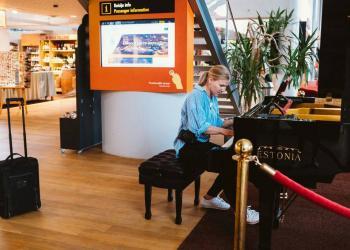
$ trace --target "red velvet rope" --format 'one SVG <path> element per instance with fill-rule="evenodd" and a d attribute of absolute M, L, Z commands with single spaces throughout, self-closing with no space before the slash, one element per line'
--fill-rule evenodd
<path fill-rule="evenodd" d="M 272 178 L 284 186 L 292 190 L 301 196 L 327 209 L 350 219 L 350 209 L 337 203 L 330 200 L 304 187 L 298 183 L 292 180 L 280 172 L 276 171 L 275 175 L 272 175 Z"/>

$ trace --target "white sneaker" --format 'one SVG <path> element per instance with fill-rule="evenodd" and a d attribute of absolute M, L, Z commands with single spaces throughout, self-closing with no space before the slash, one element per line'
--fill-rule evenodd
<path fill-rule="evenodd" d="M 209 208 L 223 210 L 228 210 L 230 207 L 230 205 L 221 198 L 219 197 L 215 197 L 209 200 L 203 198 L 201 202 L 201 207 L 205 208 Z"/>
<path fill-rule="evenodd" d="M 259 223 L 259 212 L 256 211 L 250 208 L 252 207 L 250 206 L 247 207 L 247 211 L 246 218 L 247 224 L 251 224 L 251 225 Z"/>

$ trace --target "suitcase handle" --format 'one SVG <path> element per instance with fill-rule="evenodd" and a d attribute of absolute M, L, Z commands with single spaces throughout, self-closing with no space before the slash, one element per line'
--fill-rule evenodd
<path fill-rule="evenodd" d="M 9 107 L 11 101 L 12 102 L 20 102 L 22 107 L 24 104 L 24 99 L 22 98 L 6 98 L 6 103 Z"/>
<path fill-rule="evenodd" d="M 10 102 L 14 102 L 14 101 L 22 103 L 21 104 L 22 115 L 23 131 L 24 149 L 24 153 L 26 158 L 27 156 L 27 146 L 26 135 L 25 124 L 24 105 L 24 98 L 6 98 L 6 104 L 8 116 L 9 137 L 10 154 L 9 156 L 12 160 L 14 155 L 13 150 L 12 135 L 11 128 L 10 109 Z"/>
<path fill-rule="evenodd" d="M 12 154 L 11 154 L 4 160 L 7 161 L 14 158 L 12 157 L 14 156 L 21 156 L 17 158 L 23 158 L 24 156 L 18 153 L 14 153 Z"/>

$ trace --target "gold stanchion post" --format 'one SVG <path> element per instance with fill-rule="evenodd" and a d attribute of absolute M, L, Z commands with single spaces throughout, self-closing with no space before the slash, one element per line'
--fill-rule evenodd
<path fill-rule="evenodd" d="M 245 139 L 241 139 L 235 143 L 235 149 L 236 155 L 233 156 L 233 159 L 237 161 L 237 173 L 236 196 L 235 219 L 234 244 L 234 250 L 241 250 L 245 249 L 245 243 L 246 221 L 246 212 L 247 206 L 248 186 L 249 164 L 251 160 L 251 156 L 253 148 L 252 144 L 249 140 Z"/>

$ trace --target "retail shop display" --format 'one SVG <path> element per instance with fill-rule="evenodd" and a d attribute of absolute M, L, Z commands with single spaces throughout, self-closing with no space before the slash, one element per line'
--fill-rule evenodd
<path fill-rule="evenodd" d="M 20 80 L 19 76 L 20 66 L 20 54 L 17 52 L 0 52 L 0 86 L 13 86 L 18 84 Z"/>
<path fill-rule="evenodd" d="M 25 87 L 23 84 L 24 64 L 23 62 L 24 54 L 20 52 L 14 51 L 8 52 L 0 52 L 0 115 L 3 102 L 7 97 L 23 97 L 26 105 L 26 98 Z"/>
<path fill-rule="evenodd" d="M 23 46 L 22 49 L 24 53 L 24 73 L 23 78 L 24 84 L 26 87 L 30 87 L 31 72 L 33 71 L 37 71 L 37 69 L 41 68 L 40 63 L 39 50 L 39 46 Z"/>
<path fill-rule="evenodd" d="M 75 74 L 66 81 L 64 83 L 62 87 L 61 82 L 62 77 L 63 79 L 63 70 L 71 70 L 75 69 L 75 51 L 77 44 L 76 37 L 72 35 L 67 36 L 59 36 L 47 37 L 40 41 L 40 62 L 42 69 L 47 70 L 51 70 L 53 71 L 56 84 L 56 92 L 61 92 L 64 94 L 72 90 L 75 84 L 75 80 L 72 78 Z"/>
<path fill-rule="evenodd" d="M 38 160 L 32 157 L 28 157 L 27 152 L 27 146 L 25 125 L 24 104 L 23 98 L 8 98 L 6 101 L 8 116 L 9 136 L 10 154 L 5 160 L 0 162 L 0 179 L 1 183 L 0 190 L 0 217 L 7 218 L 30 211 L 34 211 L 41 207 L 39 183 L 39 177 Z M 24 145 L 24 156 L 13 152 L 10 112 L 10 102 L 14 101 L 20 102 L 22 107 L 23 135 Z"/>
<path fill-rule="evenodd" d="M 76 38 L 67 36 L 69 37 L 55 37 L 43 40 L 40 41 L 40 56 L 41 64 L 43 68 L 48 68 L 54 71 L 55 76 L 56 75 L 60 74 L 61 69 L 66 68 L 75 68 L 75 58 Z"/>
<path fill-rule="evenodd" d="M 23 35 L 21 39 L 21 50 L 24 54 L 24 59 L 23 63 L 24 67 L 24 76 L 23 81 L 26 87 L 30 87 L 33 80 L 32 75 L 33 72 L 53 72 L 53 83 L 51 81 L 51 77 L 48 78 L 49 85 L 51 90 L 51 84 L 53 84 L 55 92 L 59 92 L 64 94 L 75 88 L 75 51 L 77 44 L 76 35 L 71 34 L 69 35 L 46 35 L 33 34 L 29 35 Z M 67 74 L 63 77 L 65 69 L 73 73 L 71 74 Z M 61 81 L 64 77 L 63 83 L 64 87 L 61 86 Z M 56 94 L 50 92 L 50 96 Z"/>

